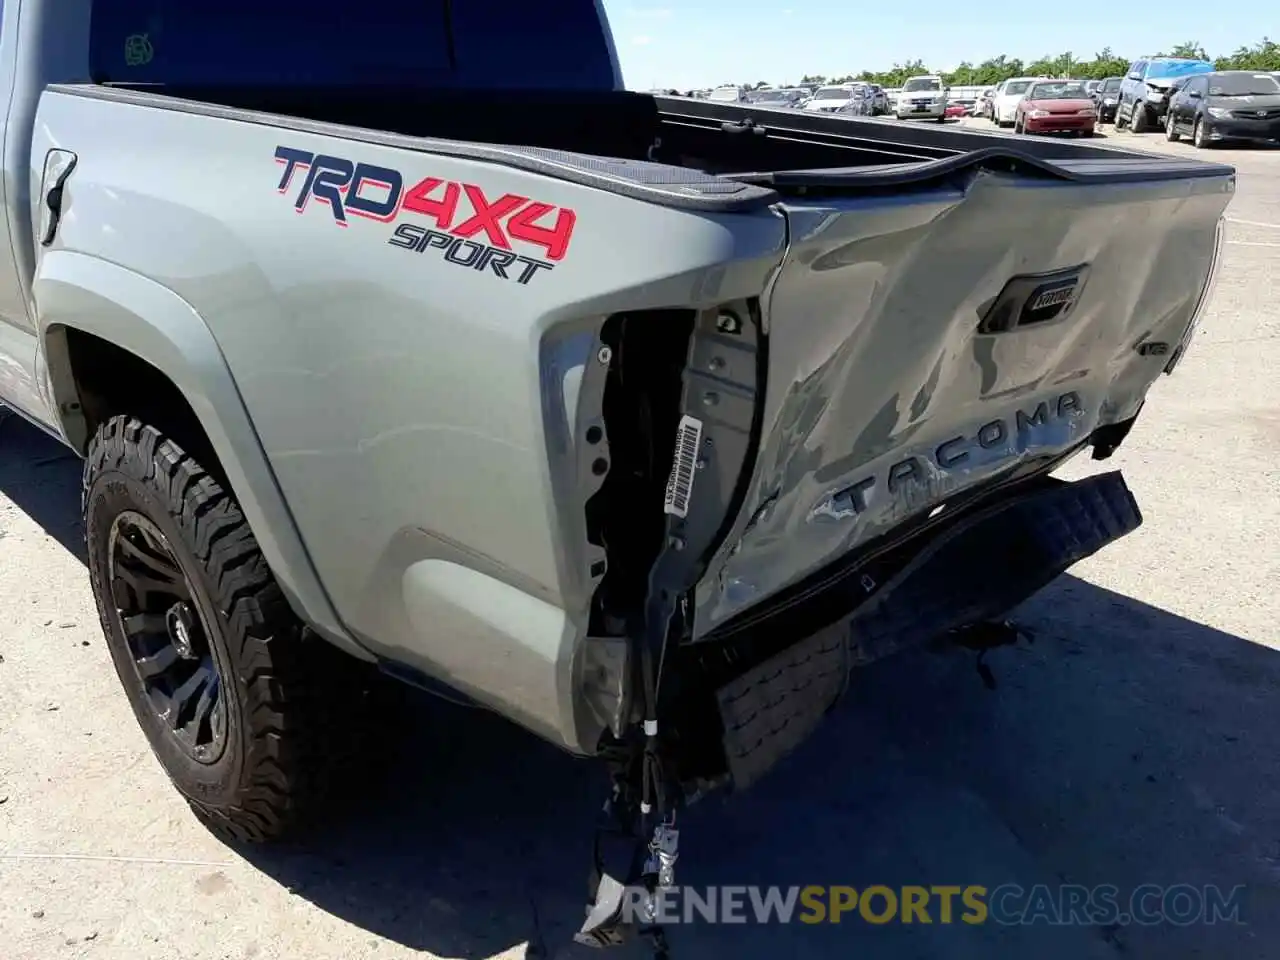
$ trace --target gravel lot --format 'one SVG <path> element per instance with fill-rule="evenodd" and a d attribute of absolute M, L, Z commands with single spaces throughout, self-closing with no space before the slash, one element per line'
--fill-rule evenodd
<path fill-rule="evenodd" d="M 1053 584 L 1025 606 L 1021 619 L 1039 633 L 1034 646 L 998 651 L 988 659 L 1001 685 L 988 692 L 966 657 L 923 653 L 887 662 L 856 676 L 848 703 L 807 748 L 751 793 L 731 802 L 708 801 L 685 819 L 680 881 L 691 884 L 1113 884 L 1125 891 L 1140 883 L 1246 885 L 1242 925 L 1083 927 L 960 925 L 696 926 L 672 932 L 679 957 L 1010 957 L 1274 958 L 1280 923 L 1280 552 L 1280 151 L 1215 152 L 1241 170 L 1220 283 L 1196 344 L 1176 376 L 1160 382 L 1126 447 L 1105 467 L 1123 467 L 1147 517 L 1145 527 Z M 10 960 L 88 957 L 115 960 L 581 956 L 567 943 L 581 916 L 588 824 L 602 788 L 595 766 L 567 758 L 495 718 L 424 700 L 411 707 L 421 722 L 390 732 L 397 752 L 391 775 L 356 813 L 307 850 L 232 852 L 200 829 L 153 760 L 118 688 L 97 624 L 83 564 L 78 517 L 78 461 L 12 418 L 0 428 L 0 954 Z M 1190 146 L 1121 134 L 1151 150 L 1191 154 Z"/>

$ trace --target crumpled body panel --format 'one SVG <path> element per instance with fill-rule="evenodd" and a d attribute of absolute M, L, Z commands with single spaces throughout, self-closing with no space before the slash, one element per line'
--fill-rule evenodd
<path fill-rule="evenodd" d="M 1092 186 L 978 171 L 952 187 L 927 192 L 786 203 L 791 243 L 767 299 L 768 377 L 761 447 L 748 496 L 733 528 L 698 586 L 695 639 L 898 525 L 1031 459 L 1061 454 L 1086 441 L 1096 428 L 1133 417 L 1197 312 L 1218 248 L 1218 226 L 1234 185 L 1230 177 Z M 1015 278 L 1026 278 L 1021 324 L 987 333 L 984 324 Z M 1045 320 L 1031 308 L 1063 297 L 1038 279 L 1040 275 L 1070 278 L 1069 310 Z"/>

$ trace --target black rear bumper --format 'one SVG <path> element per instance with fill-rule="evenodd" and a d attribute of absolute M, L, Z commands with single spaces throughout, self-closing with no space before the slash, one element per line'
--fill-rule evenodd
<path fill-rule="evenodd" d="M 716 695 L 727 772 L 734 786 L 740 789 L 759 777 L 808 736 L 840 696 L 850 669 L 974 624 L 1001 617 L 1080 560 L 1137 528 L 1142 521 L 1138 506 L 1118 471 L 1071 482 L 1043 479 L 1034 489 L 972 513 L 937 535 L 884 583 L 838 581 L 849 614 L 799 642 L 788 646 L 719 686 Z"/>

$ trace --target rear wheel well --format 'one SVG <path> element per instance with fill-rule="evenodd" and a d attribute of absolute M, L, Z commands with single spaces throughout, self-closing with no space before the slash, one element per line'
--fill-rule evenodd
<path fill-rule="evenodd" d="M 64 414 L 77 421 L 67 427 L 68 439 L 83 453 L 98 427 L 116 415 L 127 414 L 157 428 L 180 445 L 229 490 L 229 485 L 208 436 L 186 397 L 167 375 L 147 361 L 107 340 L 75 328 L 63 328 L 59 333 L 64 347 L 76 404 L 63 404 Z"/>

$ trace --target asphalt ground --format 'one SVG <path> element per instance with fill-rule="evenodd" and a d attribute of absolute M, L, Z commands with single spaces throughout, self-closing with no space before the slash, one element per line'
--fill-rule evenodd
<path fill-rule="evenodd" d="M 1218 287 L 1196 342 L 1175 376 L 1159 382 L 1133 435 L 1105 468 L 1122 467 L 1144 510 L 1145 526 L 1045 589 L 1017 613 L 1037 640 L 987 657 L 999 686 L 988 691 L 967 655 L 914 652 L 859 672 L 845 704 L 809 743 L 748 794 L 703 802 L 684 818 L 679 881 L 691 885 L 985 886 L 990 891 L 1114 887 L 1122 907 L 1143 883 L 1153 892 L 1214 886 L 1237 908 L 1234 921 L 1182 923 L 1177 902 L 1160 922 L 1049 924 L 1056 909 L 1022 914 L 1031 923 L 961 922 L 943 923 L 935 899 L 930 921 L 870 923 L 854 910 L 835 924 L 682 924 L 670 932 L 675 957 L 916 958 L 1263 958 L 1280 954 L 1280 469 L 1280 151 L 1220 150 L 1240 171 Z M 13 418 L 0 427 L 0 953 L 5 960 L 87 957 L 115 960 L 589 956 L 568 942 L 581 917 L 589 824 L 602 794 L 596 767 L 567 757 L 495 717 L 424 699 L 411 704 L 411 720 L 385 732 L 394 760 L 357 810 L 307 847 L 233 852 L 198 826 L 153 759 L 118 687 L 93 609 L 80 543 L 78 460 Z M 1155 135 L 1120 134 L 1116 141 L 1181 154 L 1195 151 Z"/>

